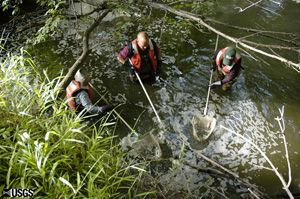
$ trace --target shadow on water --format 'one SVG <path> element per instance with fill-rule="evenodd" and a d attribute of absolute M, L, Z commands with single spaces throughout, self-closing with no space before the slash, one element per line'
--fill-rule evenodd
<path fill-rule="evenodd" d="M 293 179 L 291 189 L 299 192 L 300 178 L 299 142 L 300 138 L 300 117 L 298 112 L 300 95 L 298 74 L 277 61 L 264 58 L 270 65 L 254 60 L 242 51 L 244 71 L 238 80 L 228 92 L 224 92 L 219 88 L 215 88 L 211 93 L 208 109 L 208 115 L 217 119 L 217 124 L 214 132 L 207 142 L 200 143 L 194 140 L 192 134 L 192 119 L 195 114 L 203 114 L 206 100 L 210 71 L 210 60 L 214 51 L 216 34 L 203 34 L 193 28 L 189 27 L 190 34 L 186 32 L 187 28 L 179 25 L 175 27 L 166 22 L 161 28 L 163 17 L 158 11 L 153 10 L 152 20 L 147 22 L 144 26 L 133 24 L 130 30 L 125 30 L 123 34 L 116 35 L 110 24 L 105 22 L 94 33 L 91 37 L 91 43 L 98 43 L 105 40 L 111 41 L 99 46 L 93 50 L 84 66 L 88 68 L 92 78 L 91 82 L 102 95 L 108 91 L 105 99 L 114 104 L 122 104 L 117 109 L 128 123 L 140 132 L 150 132 L 155 135 L 159 132 L 157 119 L 140 85 L 132 83 L 127 75 L 127 71 L 116 59 L 117 55 L 127 43 L 127 41 L 134 39 L 138 32 L 144 30 L 158 43 L 163 55 L 163 70 L 161 77 L 164 81 L 158 81 L 152 85 L 144 85 L 166 128 L 173 130 L 166 132 L 172 141 L 172 145 L 161 145 L 166 152 L 166 157 L 171 156 L 181 147 L 175 135 L 180 132 L 184 134 L 192 147 L 253 183 L 258 185 L 269 194 L 278 194 L 282 193 L 281 185 L 275 174 L 261 167 L 269 167 L 264 158 L 246 142 L 221 128 L 225 126 L 239 133 L 259 146 L 272 160 L 287 180 L 287 168 L 284 156 L 284 149 L 277 122 L 273 119 L 279 116 L 278 108 L 285 104 L 286 137 L 288 141 L 289 153 L 292 164 Z M 65 24 L 69 31 L 59 36 L 54 40 L 37 45 L 32 51 L 37 65 L 46 68 L 55 76 L 62 70 L 67 71 L 81 51 L 80 45 L 81 37 L 77 35 L 71 24 Z M 224 21 L 230 20 L 231 24 L 244 26 L 247 24 L 253 28 L 279 30 L 283 23 L 281 18 L 256 8 L 250 9 L 242 13 L 237 12 L 228 1 L 219 2 L 215 11 L 217 20 Z M 191 187 L 197 188 L 208 179 L 207 175 L 191 170 L 186 171 L 186 175 L 191 177 Z M 185 160 L 200 166 L 207 167 L 211 166 L 198 158 L 193 154 L 187 153 Z M 277 8 L 276 12 L 283 15 L 287 10 L 295 5 L 282 0 L 284 7 L 280 8 L 270 4 L 270 8 Z M 127 136 L 130 130 L 120 122 L 115 133 L 123 137 Z M 228 191 L 233 182 L 216 178 L 211 183 L 217 183 Z M 25 40 L 22 35 L 12 37 L 20 43 L 9 41 L 13 49 Z M 165 162 L 157 169 L 167 173 L 171 162 Z M 219 48 L 232 44 L 220 37 Z M 288 21 L 292 18 L 298 25 L 299 21 L 290 13 L 284 21 Z M 285 32 L 295 32 L 293 27 L 285 24 Z M 233 30 L 223 29 L 231 34 L 238 34 Z M 101 98 L 95 93 L 95 99 Z M 161 173 L 161 179 L 167 176 Z"/>

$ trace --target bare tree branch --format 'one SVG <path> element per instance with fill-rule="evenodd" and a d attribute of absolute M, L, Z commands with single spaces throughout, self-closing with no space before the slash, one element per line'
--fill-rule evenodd
<path fill-rule="evenodd" d="M 285 35 L 299 37 L 300 35 L 299 33 L 280 32 L 276 31 L 260 30 L 258 29 L 248 28 L 237 26 L 232 25 L 222 22 L 206 17 L 205 20 L 206 21 L 210 21 L 210 22 L 218 24 L 232 28 L 246 31 L 247 32 L 251 32 L 258 33 L 265 36 L 270 36 L 265 34 L 268 34 L 266 33 L 274 34 Z M 281 38 L 277 38 L 275 39 L 279 39 Z M 297 45 L 299 45 L 298 43 Z"/>
<path fill-rule="evenodd" d="M 207 21 L 224 26 L 235 29 L 242 30 L 248 32 L 252 32 L 262 36 L 271 38 L 276 40 L 281 41 L 295 45 L 296 47 L 300 47 L 300 43 L 295 41 L 294 40 L 300 37 L 300 34 L 294 33 L 281 32 L 271 31 L 260 30 L 249 28 L 248 28 L 237 26 L 232 25 L 218 21 L 215 20 L 210 18 L 205 18 L 205 21 Z M 289 40 L 281 38 L 283 36 L 287 36 L 294 37 L 293 39 Z M 282 36 L 280 37 L 276 37 L 269 34 L 276 34 Z"/>
<path fill-rule="evenodd" d="M 188 162 L 184 161 L 185 162 L 181 162 L 185 165 L 187 165 L 195 169 L 197 169 L 198 172 L 202 172 L 210 174 L 218 175 L 226 178 L 230 178 L 231 176 L 220 171 L 215 169 L 209 168 L 205 168 L 193 165 Z"/>
<path fill-rule="evenodd" d="M 235 9 L 239 9 L 238 13 L 239 12 L 243 12 L 249 8 L 250 8 L 255 5 L 261 2 L 263 0 L 260 0 L 256 2 L 255 3 L 251 2 L 252 4 L 245 8 L 237 7 L 233 8 Z"/>
<path fill-rule="evenodd" d="M 249 192 L 253 195 L 258 199 L 261 199 L 249 188 L 248 187 Z"/>
<path fill-rule="evenodd" d="M 190 150 L 201 157 L 202 158 L 208 162 L 224 171 L 232 176 L 236 179 L 240 181 L 245 185 L 251 188 L 256 191 L 256 193 L 262 196 L 264 196 L 266 195 L 262 192 L 255 186 L 251 184 L 245 180 L 239 177 L 239 175 L 229 170 L 223 166 L 211 159 L 205 156 L 201 153 L 198 151 L 193 149 L 187 141 L 186 142 L 184 136 L 180 131 L 179 133 L 179 137 L 185 145 Z"/>
<path fill-rule="evenodd" d="M 287 186 L 288 188 L 290 185 L 292 180 L 291 169 L 289 158 L 288 150 L 285 136 L 284 132 L 285 130 L 285 123 L 283 118 L 284 110 L 284 106 L 283 106 L 281 111 L 279 108 L 280 115 L 281 116 L 274 119 L 277 120 L 281 130 L 282 135 L 284 142 L 286 154 L 287 164 L 288 164 L 289 176 L 289 180 Z"/>
<path fill-rule="evenodd" d="M 258 7 L 262 9 L 272 13 L 276 15 L 281 16 L 281 15 L 271 10 L 265 8 L 256 4 L 256 3 L 251 2 L 253 1 L 247 0 L 249 2 L 253 4 L 253 5 Z"/>
<path fill-rule="evenodd" d="M 288 196 L 292 199 L 294 199 L 294 198 L 287 185 L 287 184 L 282 176 L 275 167 L 274 165 L 264 152 L 255 144 L 253 142 L 241 135 L 232 130 L 225 127 L 221 125 L 221 129 L 222 128 L 237 136 L 241 138 L 250 144 L 265 158 L 272 168 L 276 175 L 277 175 L 283 186 L 283 189 L 287 192 Z"/>
<path fill-rule="evenodd" d="M 56 88 L 55 93 L 59 90 L 64 90 L 73 78 L 78 69 L 80 68 L 90 52 L 92 48 L 89 48 L 89 38 L 90 34 L 99 24 L 102 20 L 110 11 L 109 9 L 106 10 L 104 10 L 93 24 L 84 32 L 83 41 L 83 50 L 81 55 L 80 56 L 73 65 L 68 72 L 65 77 L 61 82 L 57 89 Z"/>
<path fill-rule="evenodd" d="M 281 57 L 279 57 L 273 54 L 271 54 L 255 48 L 243 42 L 236 38 L 230 36 L 218 30 L 204 22 L 202 19 L 189 12 L 181 10 L 177 10 L 168 6 L 161 4 L 150 2 L 148 4 L 153 7 L 166 10 L 180 16 L 191 19 L 198 22 L 198 23 L 212 31 L 231 41 L 248 49 L 258 53 L 280 61 L 287 64 L 287 65 L 295 70 L 299 73 L 300 73 L 300 63 L 295 63 L 291 61 Z"/>
<path fill-rule="evenodd" d="M 222 193 L 221 193 L 217 190 L 207 185 L 204 185 L 204 187 L 205 187 L 212 190 L 213 191 L 222 196 L 226 199 L 228 199 L 228 196 L 227 198 L 224 192 Z M 223 190 L 222 189 L 222 191 L 223 191 Z"/>
<path fill-rule="evenodd" d="M 293 51 L 300 53 L 300 49 L 295 47 L 288 47 L 284 46 L 272 45 L 261 44 L 254 42 L 246 40 L 245 40 L 241 38 L 242 39 L 236 39 L 245 43 L 247 43 L 253 45 L 257 47 L 273 48 L 277 49 L 281 49 Z"/>

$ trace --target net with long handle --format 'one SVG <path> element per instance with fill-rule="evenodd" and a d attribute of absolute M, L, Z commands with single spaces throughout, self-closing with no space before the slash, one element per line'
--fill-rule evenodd
<path fill-rule="evenodd" d="M 208 91 L 208 93 L 207 97 L 206 104 L 203 115 L 199 114 L 195 114 L 192 121 L 193 129 L 193 135 L 194 139 L 200 142 L 208 140 L 212 133 L 216 125 L 216 119 L 207 115 L 208 102 L 209 100 L 210 92 L 211 88 L 209 86 Z M 212 82 L 212 80 L 213 70 L 211 70 L 210 80 L 209 84 L 213 83 Z M 215 52 L 217 49 L 219 35 L 217 35 L 216 45 L 215 48 Z"/>
<path fill-rule="evenodd" d="M 113 108 L 113 113 L 130 129 L 132 133 L 122 139 L 120 143 L 123 149 L 128 149 L 129 146 L 137 152 L 145 156 L 147 156 L 147 159 L 158 159 L 162 157 L 162 151 L 159 143 L 151 133 L 146 133 L 148 134 L 142 135 L 140 134 L 131 127 L 118 112 L 114 109 Z M 104 101 L 108 104 L 108 102 L 97 90 L 92 84 L 90 84 L 93 89 L 101 96 Z"/>

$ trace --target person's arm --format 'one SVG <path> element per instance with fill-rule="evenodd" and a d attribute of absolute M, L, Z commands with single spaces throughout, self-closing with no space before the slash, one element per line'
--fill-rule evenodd
<path fill-rule="evenodd" d="M 160 61 L 162 60 L 162 56 L 159 48 L 156 43 L 152 38 L 151 41 L 152 42 L 155 49 L 156 57 L 157 55 L 157 60 L 161 60 Z"/>
<path fill-rule="evenodd" d="M 84 90 L 80 92 L 75 96 L 78 97 L 74 100 L 76 100 L 76 103 L 80 103 L 84 108 L 85 109 L 91 114 L 102 114 L 104 111 L 103 107 L 101 107 L 93 105 L 89 97 L 87 92 Z"/>
<path fill-rule="evenodd" d="M 157 48 L 157 62 L 156 75 L 159 75 L 161 73 L 162 69 L 162 58 L 161 53 L 158 47 Z"/>
<path fill-rule="evenodd" d="M 155 75 L 159 75 L 161 73 L 162 67 L 162 56 L 159 48 L 155 42 L 151 39 L 151 40 L 154 45 L 155 50 L 157 58 L 157 67 L 155 73 Z"/>
<path fill-rule="evenodd" d="M 228 82 L 231 81 L 236 78 L 239 73 L 239 71 L 241 68 L 241 58 L 235 65 L 230 72 L 228 76 L 221 81 L 223 85 L 224 84 Z"/>
<path fill-rule="evenodd" d="M 129 53 L 130 53 L 127 45 L 118 55 L 117 58 L 118 61 L 124 65 L 126 61 L 127 57 L 129 57 Z"/>
<path fill-rule="evenodd" d="M 120 54 L 118 54 L 117 59 L 120 63 L 124 65 L 126 60 L 122 58 Z"/>
<path fill-rule="evenodd" d="M 162 60 L 162 56 L 159 48 L 157 47 L 159 46 L 156 46 L 157 56 L 157 60 Z"/>

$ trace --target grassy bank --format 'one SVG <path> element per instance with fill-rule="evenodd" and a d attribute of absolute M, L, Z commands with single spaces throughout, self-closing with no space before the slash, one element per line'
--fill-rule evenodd
<path fill-rule="evenodd" d="M 132 176 L 128 172 L 130 165 L 120 159 L 123 154 L 114 140 L 114 125 L 108 122 L 111 116 L 110 113 L 99 119 L 97 127 L 94 125 L 84 126 L 84 119 L 68 109 L 64 100 L 57 99 L 58 93 L 54 93 L 54 89 L 58 84 L 59 78 L 52 80 L 48 78 L 46 72 L 39 73 L 31 59 L 24 52 L 19 56 L 9 55 L 5 58 L 1 58 L 0 85 L 0 148 L 1 152 L 0 159 L 0 193 L 5 189 L 34 189 L 34 198 L 133 198 L 148 194 L 137 192 L 139 172 Z"/>

